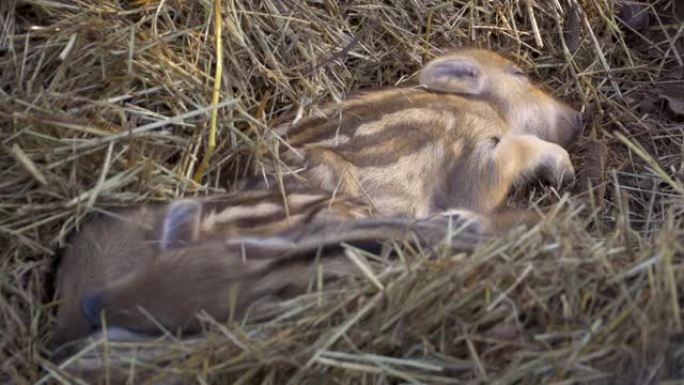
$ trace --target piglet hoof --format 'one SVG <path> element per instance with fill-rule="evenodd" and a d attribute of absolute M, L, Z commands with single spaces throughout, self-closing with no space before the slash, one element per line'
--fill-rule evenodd
<path fill-rule="evenodd" d="M 84 315 L 88 321 L 92 329 L 99 329 L 101 326 L 101 321 L 100 314 L 103 307 L 103 295 L 100 293 L 96 293 L 91 295 L 87 295 L 82 299 L 81 304 L 81 309 Z"/>
<path fill-rule="evenodd" d="M 570 156 L 566 150 L 559 146 L 552 144 L 553 147 L 543 155 L 539 164 L 537 171 L 540 179 L 558 188 L 565 188 L 573 184 L 576 178 L 574 168 L 570 160 Z"/>
<path fill-rule="evenodd" d="M 467 233 L 478 234 L 486 233 L 486 221 L 482 216 L 475 212 L 464 209 L 451 209 L 438 214 L 445 223 L 451 222 L 451 227 Z"/>

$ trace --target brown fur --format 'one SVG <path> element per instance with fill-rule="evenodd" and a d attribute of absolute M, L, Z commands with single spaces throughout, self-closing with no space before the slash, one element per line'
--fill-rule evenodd
<path fill-rule="evenodd" d="M 160 245 L 163 224 L 169 209 L 170 205 L 147 205 L 134 210 L 127 210 L 99 218 L 84 224 L 81 231 L 72 238 L 63 253 L 58 278 L 57 294 L 61 302 L 57 312 L 57 327 L 52 342 L 56 345 L 87 335 L 90 331 L 88 322 L 81 311 L 81 301 L 85 295 L 96 292 L 110 286 L 137 271 L 143 270 L 157 260 L 164 250 Z M 192 244 L 209 244 L 217 239 L 219 243 L 232 236 L 273 235 L 300 226 L 304 223 L 326 223 L 369 216 L 370 212 L 364 204 L 347 199 L 333 199 L 327 192 L 313 189 L 290 193 L 285 200 L 279 193 L 268 191 L 247 191 L 236 194 L 219 195 L 197 200 L 201 205 L 197 223 L 191 223 Z M 194 257 L 186 261 L 194 263 L 208 263 L 210 259 Z M 181 275 L 172 278 L 172 281 L 194 283 Z M 183 248 L 173 247 L 175 255 Z M 220 251 L 215 256 L 224 256 Z"/>
<path fill-rule="evenodd" d="M 421 74 L 422 87 L 390 89 L 363 94 L 337 105 L 325 107 L 320 115 L 307 118 L 282 130 L 291 150 L 285 149 L 284 156 L 294 168 L 304 169 L 301 173 L 310 184 L 329 190 L 339 189 L 341 193 L 368 201 L 383 215 L 406 215 L 420 217 L 456 207 L 487 213 L 498 207 L 515 184 L 539 177 L 555 183 L 574 178 L 574 170 L 564 147 L 571 143 L 581 129 L 579 114 L 543 91 L 528 80 L 513 62 L 491 51 L 470 49 L 450 53 L 436 59 L 425 67 Z M 440 63 L 449 70 L 476 71 L 478 76 L 440 78 Z M 288 186 L 301 185 L 298 179 L 291 180 Z"/>
<path fill-rule="evenodd" d="M 150 334 L 159 329 L 138 307 L 143 308 L 169 329 L 181 328 L 186 331 L 197 331 L 199 326 L 195 315 L 201 308 L 219 320 L 229 316 L 240 317 L 260 298 L 271 296 L 287 297 L 305 291 L 317 266 L 313 261 L 320 255 L 320 264 L 327 277 L 338 277 L 351 271 L 342 254 L 341 243 L 383 246 L 382 242 L 418 239 L 428 248 L 445 239 L 449 217 L 458 224 L 471 219 L 469 235 L 460 235 L 447 244 L 454 249 L 471 249 L 479 240 L 479 218 L 476 214 L 460 211 L 419 221 L 407 218 L 367 219 L 372 213 L 364 203 L 351 199 L 333 199 L 322 190 L 302 189 L 283 198 L 276 193 L 268 191 L 248 191 L 193 200 L 178 200 L 167 205 L 145 206 L 88 222 L 65 250 L 59 277 L 58 293 L 62 302 L 57 313 L 58 325 L 52 341 L 56 345 L 88 335 L 92 324 L 83 313 L 82 300 L 89 295 L 100 293 L 101 306 L 107 309 L 108 324 Z M 167 236 L 164 227 L 175 211 L 184 212 L 183 205 L 200 208 L 180 223 L 175 235 Z M 271 306 L 267 303 L 256 307 L 251 314 L 262 317 Z M 165 242 L 170 237 L 183 243 Z M 285 215 L 285 201 L 290 215 Z M 234 302 L 228 300 L 229 294 L 234 296 Z"/>
<path fill-rule="evenodd" d="M 304 169 L 298 177 L 285 177 L 286 198 L 278 191 L 275 175 L 271 180 L 250 182 L 257 190 L 193 201 L 188 200 L 161 207 L 147 207 L 122 214 L 123 219 L 105 219 L 88 224 L 67 249 L 59 276 L 60 305 L 55 343 L 60 343 L 89 334 L 89 325 L 98 324 L 99 309 L 105 310 L 109 324 L 149 334 L 157 329 L 139 310 L 143 307 L 169 329 L 199 330 L 195 314 L 201 308 L 219 320 L 241 316 L 260 298 L 271 295 L 301 293 L 307 287 L 320 246 L 325 250 L 320 261 L 326 272 L 334 277 L 345 273 L 349 266 L 341 253 L 340 242 L 401 241 L 418 237 L 430 245 L 445 237 L 445 217 L 436 214 L 456 209 L 459 218 L 472 220 L 474 233 L 503 230 L 516 224 L 521 217 L 497 211 L 513 186 L 538 177 L 557 183 L 575 176 L 565 148 L 581 130 L 579 114 L 532 84 L 511 61 L 490 51 L 463 50 L 446 54 L 427 64 L 420 75 L 421 87 L 392 89 L 367 93 L 334 106 L 324 107 L 320 116 L 310 117 L 282 129 L 289 147 L 283 148 L 284 158 L 295 169 Z M 478 239 L 467 238 L 466 243 L 451 242 L 451 248 L 472 247 Z M 413 218 L 431 218 L 414 222 Z M 525 221 L 534 215 L 524 214 Z"/>

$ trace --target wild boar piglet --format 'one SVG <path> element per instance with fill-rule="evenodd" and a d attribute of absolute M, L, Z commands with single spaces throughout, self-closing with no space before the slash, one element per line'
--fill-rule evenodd
<path fill-rule="evenodd" d="M 204 212 L 211 209 L 211 204 L 186 198 L 159 209 L 157 231 L 148 233 L 148 256 L 125 274 L 107 274 L 114 279 L 102 280 L 97 288 L 90 285 L 87 291 L 68 290 L 73 299 L 79 298 L 80 314 L 69 314 L 59 332 L 73 338 L 78 332 L 82 336 L 102 326 L 101 317 L 106 317 L 108 326 L 136 333 L 153 334 L 161 332 L 160 325 L 168 330 L 192 333 L 200 331 L 199 312 L 203 311 L 220 321 L 242 317 L 249 311 L 252 318 L 268 316 L 274 305 L 273 299 L 289 298 L 305 292 L 320 271 L 323 278 L 338 278 L 354 271 L 354 265 L 344 255 L 345 247 L 350 246 L 369 252 L 380 253 L 388 242 L 418 241 L 426 248 L 442 245 L 454 250 L 472 250 L 481 239 L 479 218 L 473 214 L 461 211 L 447 213 L 417 221 L 410 218 L 357 218 L 327 213 L 326 217 L 318 220 L 311 218 L 306 222 L 291 226 L 282 231 L 253 233 L 246 231 L 230 236 L 225 236 L 225 221 L 241 212 L 233 207 L 224 208 L 223 212 Z M 71 261 L 77 259 L 83 264 L 96 263 L 105 270 L 118 268 L 121 261 L 108 259 L 120 255 L 103 253 L 112 237 L 95 241 L 96 248 L 91 248 L 92 255 L 66 255 Z M 108 220 L 98 225 L 102 229 L 117 231 L 122 222 Z M 64 271 L 62 278 L 70 284 L 80 281 L 77 273 Z M 89 238 L 77 239 L 74 244 L 89 243 Z M 75 310 L 71 307 L 63 307 L 64 312 Z"/>
<path fill-rule="evenodd" d="M 224 194 L 198 199 L 184 200 L 165 205 L 151 204 L 99 215 L 81 225 L 81 229 L 70 236 L 61 257 L 57 278 L 56 293 L 60 303 L 57 313 L 57 327 L 51 342 L 56 345 L 88 335 L 91 324 L 82 313 L 81 302 L 85 296 L 96 292 L 144 268 L 157 259 L 166 250 L 176 250 L 194 243 L 204 243 L 213 240 L 221 241 L 239 235 L 243 236 L 256 235 L 266 236 L 284 231 L 305 222 L 309 223 L 335 221 L 347 218 L 367 217 L 369 213 L 366 206 L 352 200 L 332 199 L 329 193 L 314 188 L 299 192 L 291 192 L 285 200 L 279 192 L 267 191 L 243 191 L 237 194 Z M 185 281 L 189 285 L 196 284 L 191 281 Z M 198 256 L 190 259 L 197 261 Z"/>
<path fill-rule="evenodd" d="M 571 144 L 583 130 L 581 114 L 535 85 L 514 62 L 497 53 L 483 49 L 462 49 L 448 52 L 427 63 L 419 73 L 420 86 L 366 92 L 341 103 L 323 107 L 318 113 L 281 129 L 287 144 L 283 146 L 283 159 L 299 170 L 299 177 L 285 178 L 285 188 L 300 185 L 302 177 L 310 184 L 367 201 L 382 215 L 403 215 L 420 217 L 452 209 L 466 209 L 487 214 L 499 207 L 513 186 L 533 180 L 541 180 L 561 185 L 574 179 L 574 170 L 565 147 Z M 263 187 L 278 185 L 281 174 L 270 179 L 259 178 L 252 183 Z"/>

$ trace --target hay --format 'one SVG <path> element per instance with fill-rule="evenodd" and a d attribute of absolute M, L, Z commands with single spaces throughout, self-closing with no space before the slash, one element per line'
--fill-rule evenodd
<path fill-rule="evenodd" d="M 684 132 L 681 105 L 684 93 L 682 6 L 674 0 L 661 0 L 648 7 L 647 29 L 641 19 L 618 20 L 617 4 L 611 0 L 314 2 L 229 0 L 221 2 L 223 29 L 220 45 L 214 34 L 214 5 L 211 1 L 3 0 L 0 4 L 0 198 L 0 383 L 80 382 L 68 368 L 106 365 L 102 380 L 123 378 L 240 384 L 251 383 L 667 383 L 684 377 L 684 343 L 681 320 L 684 282 L 682 153 Z M 534 185 L 516 197 L 537 205 L 558 204 L 558 211 L 539 228 L 494 241 L 472 255 L 444 255 L 433 263 L 417 257 L 415 264 L 373 262 L 376 285 L 361 277 L 283 304 L 282 316 L 266 324 L 220 324 L 207 319 L 207 337 L 190 340 L 166 339 L 121 345 L 98 341 L 64 362 L 53 361 L 46 346 L 53 325 L 50 286 L 57 248 L 90 212 L 229 189 L 241 177 L 278 158 L 268 127 L 287 116 L 307 114 L 324 101 L 342 99 L 352 91 L 405 83 L 440 49 L 464 44 L 491 47 L 516 57 L 556 95 L 587 111 L 589 121 L 582 140 L 571 152 L 581 178 L 568 198 Z M 216 148 L 200 185 L 194 181 L 211 127 L 212 88 L 220 83 Z M 216 70 L 216 49 L 223 53 L 223 69 Z"/>

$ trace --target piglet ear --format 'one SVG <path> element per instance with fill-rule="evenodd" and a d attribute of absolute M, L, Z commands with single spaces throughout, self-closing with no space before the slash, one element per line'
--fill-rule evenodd
<path fill-rule="evenodd" d="M 196 240 L 198 236 L 201 213 L 202 206 L 199 202 L 192 200 L 180 200 L 170 204 L 165 215 L 161 231 L 160 247 L 163 249 L 175 248 L 185 246 Z"/>
<path fill-rule="evenodd" d="M 421 70 L 420 77 L 420 84 L 431 90 L 453 93 L 472 95 L 477 95 L 481 94 L 484 88 L 484 77 L 478 63 L 472 59 L 464 57 L 453 56 L 438 58 L 430 62 Z"/>

